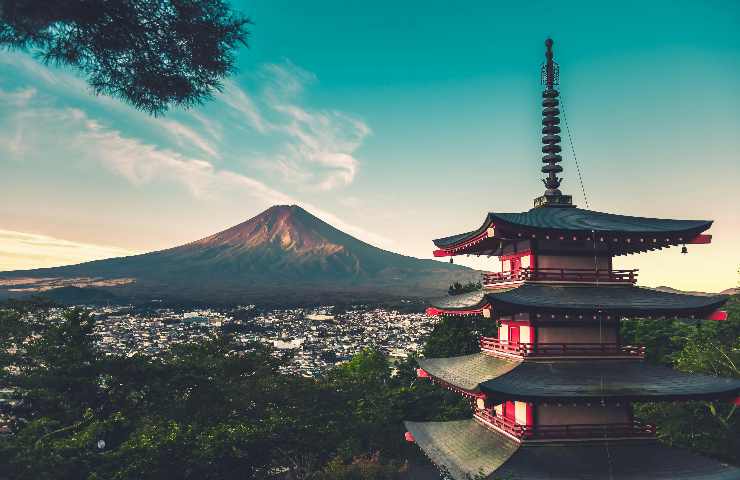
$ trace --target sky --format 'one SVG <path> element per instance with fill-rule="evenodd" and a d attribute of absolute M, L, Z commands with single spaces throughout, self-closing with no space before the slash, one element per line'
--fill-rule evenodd
<path fill-rule="evenodd" d="M 432 239 L 478 228 L 488 211 L 525 211 L 543 190 L 540 178 L 540 70 L 547 36 L 554 38 L 555 59 L 560 65 L 560 90 L 589 202 L 582 195 L 571 149 L 564 136 L 564 190 L 579 206 L 607 212 L 652 217 L 714 220 L 712 244 L 691 246 L 686 256 L 677 248 L 617 259 L 615 267 L 640 269 L 641 284 L 714 292 L 737 286 L 740 251 L 740 3 L 671 1 L 598 3 L 602 2 L 464 2 L 463 6 L 440 1 L 374 2 L 255 0 L 232 4 L 252 19 L 250 47 L 238 52 L 238 73 L 226 80 L 224 90 L 206 105 L 153 118 L 109 97 L 95 96 L 74 70 L 43 66 L 29 53 L 0 52 L 0 271 L 61 265 L 170 247 L 201 238 L 250 218 L 274 204 L 298 204 L 339 228 L 378 247 L 431 259 Z M 493 269 L 493 260 L 460 259 L 458 263 Z"/>

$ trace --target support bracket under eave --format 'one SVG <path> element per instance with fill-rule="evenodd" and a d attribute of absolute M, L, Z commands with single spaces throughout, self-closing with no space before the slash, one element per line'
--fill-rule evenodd
<path fill-rule="evenodd" d="M 712 235 L 710 234 L 700 234 L 695 237 L 687 242 L 685 243 L 688 244 L 710 244 L 712 239 Z"/>
<path fill-rule="evenodd" d="M 710 314 L 706 317 L 705 316 L 706 320 L 719 321 L 723 321 L 727 320 L 728 316 L 728 312 L 723 310 L 716 310 Z"/>

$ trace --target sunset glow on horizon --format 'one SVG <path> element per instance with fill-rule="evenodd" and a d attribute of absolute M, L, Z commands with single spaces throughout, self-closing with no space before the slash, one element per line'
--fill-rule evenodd
<path fill-rule="evenodd" d="M 433 239 L 479 228 L 488 211 L 517 212 L 528 210 L 544 189 L 540 181 L 540 69 L 546 36 L 554 37 L 563 101 L 588 200 L 584 199 L 568 135 L 563 129 L 563 191 L 581 208 L 634 216 L 714 220 L 710 245 L 689 245 L 687 256 L 677 248 L 615 259 L 615 268 L 640 268 L 640 284 L 712 292 L 738 287 L 740 228 L 740 6 L 728 2 L 723 10 L 695 2 L 679 9 L 669 1 L 599 6 L 586 1 L 557 5 L 544 2 L 520 6 L 496 3 L 454 8 L 440 3 L 393 5 L 393 20 L 378 6 L 326 2 L 319 5 L 261 1 L 234 3 L 255 21 L 250 48 L 238 52 L 239 72 L 210 103 L 155 118 L 108 97 L 92 95 L 84 80 L 71 70 L 45 66 L 28 54 L 0 50 L 0 178 L 5 200 L 0 207 L 0 271 L 48 267 L 159 250 L 197 240 L 249 219 L 274 204 L 297 204 L 343 231 L 381 248 L 421 258 L 432 258 Z M 493 269 L 494 259 L 460 258 L 454 262 L 480 269 Z"/>

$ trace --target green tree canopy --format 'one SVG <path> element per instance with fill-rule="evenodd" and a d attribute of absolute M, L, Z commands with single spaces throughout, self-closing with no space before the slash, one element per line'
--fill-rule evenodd
<path fill-rule="evenodd" d="M 239 45 L 247 45 L 249 19 L 232 11 L 224 0 L 67 0 L 56 2 L 40 0 L 0 0 L 0 46 L 30 51 L 47 63 L 71 66 L 83 72 L 95 93 L 114 96 L 152 114 L 161 114 L 172 106 L 189 107 L 203 102 L 222 86 L 222 79 L 233 71 L 235 59 L 234 50 Z"/>
<path fill-rule="evenodd" d="M 727 302 L 728 320 L 720 322 L 709 322 L 702 320 L 628 320 L 622 322 L 622 338 L 625 343 L 642 344 L 646 346 L 648 360 L 669 365 L 689 373 L 699 373 L 729 377 L 740 378 L 740 298 L 736 294 Z M 740 464 L 740 416 L 737 411 L 737 406 L 727 401 L 668 402 L 635 404 L 635 414 L 643 420 L 657 425 L 659 438 L 666 443 L 683 447 Z"/>

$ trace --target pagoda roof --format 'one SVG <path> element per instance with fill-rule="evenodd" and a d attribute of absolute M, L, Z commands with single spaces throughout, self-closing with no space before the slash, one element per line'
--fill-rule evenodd
<path fill-rule="evenodd" d="M 485 478 L 525 478 L 529 480 L 569 480 L 576 479 L 607 480 L 635 480 L 648 478 L 660 480 L 727 480 L 740 478 L 740 469 L 684 450 L 666 446 L 651 440 L 611 442 L 555 442 L 537 445 L 519 444 L 503 434 L 485 427 L 471 419 L 466 420 L 443 422 L 405 422 L 406 429 L 413 435 L 415 441 L 433 463 L 440 467 L 444 467 L 455 480 L 464 480 L 481 475 Z"/>
<path fill-rule="evenodd" d="M 487 299 L 485 290 L 477 290 L 472 292 L 455 295 L 449 295 L 435 299 L 431 303 L 432 309 L 440 313 L 459 314 L 467 313 L 480 314 L 481 309 L 490 305 Z"/>
<path fill-rule="evenodd" d="M 495 237 L 503 241 L 509 239 L 528 238 L 539 233 L 559 233 L 567 235 L 578 235 L 580 241 L 593 232 L 611 238 L 632 238 L 636 240 L 628 245 L 620 243 L 615 248 L 615 254 L 631 253 L 684 243 L 689 243 L 694 238 L 711 227 L 713 222 L 709 220 L 683 220 L 628 216 L 575 208 L 542 207 L 519 213 L 507 213 L 491 212 L 487 214 L 482 225 L 477 229 L 463 233 L 433 240 L 434 244 L 442 250 L 458 250 L 458 253 L 477 253 L 478 248 L 473 246 L 489 238 L 487 234 L 489 227 L 495 227 L 496 232 Z M 496 254 L 497 248 L 490 243 L 484 244 L 485 250 Z M 653 236 L 657 236 L 655 245 L 652 245 Z M 640 242 L 640 236 L 646 237 Z"/>
<path fill-rule="evenodd" d="M 588 362 L 563 360 L 528 362 L 514 361 L 481 353 L 456 357 L 419 359 L 419 366 L 436 380 L 469 392 L 481 392 L 497 398 L 526 401 L 541 400 L 561 401 L 578 399 L 585 400 L 621 400 L 644 401 L 733 398 L 740 393 L 740 380 L 701 374 L 683 373 L 667 367 L 634 360 L 603 360 Z"/>
<path fill-rule="evenodd" d="M 525 312 L 559 313 L 602 312 L 616 315 L 658 317 L 706 317 L 726 302 L 728 296 L 722 295 L 707 296 L 665 292 L 653 289 L 628 285 L 569 285 L 525 283 L 515 288 L 489 291 L 482 290 L 465 294 L 445 297 L 431 302 L 433 313 L 449 314 L 454 315 L 463 312 L 477 312 L 490 305 L 495 315 Z"/>
<path fill-rule="evenodd" d="M 522 362 L 479 353 L 469 355 L 443 358 L 418 358 L 418 363 L 421 368 L 434 377 L 460 389 L 476 393 L 480 384 L 486 381 L 503 375 L 516 368 Z"/>

